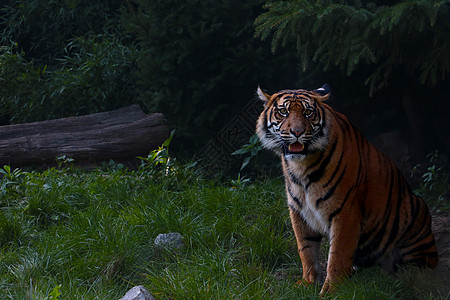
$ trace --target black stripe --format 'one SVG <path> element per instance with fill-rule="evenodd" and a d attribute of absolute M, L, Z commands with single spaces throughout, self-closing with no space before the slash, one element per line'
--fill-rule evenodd
<path fill-rule="evenodd" d="M 288 174 L 290 179 L 294 184 L 303 186 L 303 184 L 300 178 L 295 175 L 290 171 L 288 171 Z"/>
<path fill-rule="evenodd" d="M 299 209 L 290 204 L 288 204 L 288 207 L 294 212 L 298 215 L 300 216 L 300 211 L 298 210 Z"/>
<path fill-rule="evenodd" d="M 334 212 L 330 214 L 328 219 L 329 225 L 329 227 L 331 227 L 331 223 L 333 218 L 340 212 L 349 198 L 350 194 L 353 189 L 353 185 L 348 191 L 340 207 L 334 211 Z"/>
<path fill-rule="evenodd" d="M 358 245 L 359 247 L 365 244 L 366 244 L 367 241 L 371 240 L 370 237 L 377 232 L 380 225 L 380 222 L 378 222 L 369 232 L 361 234 L 359 240 Z"/>
<path fill-rule="evenodd" d="M 361 144 L 362 145 L 358 146 L 359 160 L 359 164 L 357 173 L 357 177 L 355 181 L 356 185 L 360 185 L 362 179 L 366 180 L 366 177 L 363 178 L 363 175 L 361 171 L 363 164 L 363 157 L 366 157 L 365 153 L 369 158 L 370 154 L 365 152 L 364 147 L 367 143 L 362 135 L 358 131 L 353 128 L 356 139 L 357 146 L 360 142 Z M 359 137 L 360 139 L 357 138 Z"/>
<path fill-rule="evenodd" d="M 322 161 L 324 153 L 322 150 L 319 155 L 319 158 L 311 164 L 306 168 L 305 172 L 308 172 L 309 170 L 314 168 L 315 167 Z"/>
<path fill-rule="evenodd" d="M 359 251 L 359 255 L 366 257 L 372 256 L 376 257 L 380 257 L 384 252 L 379 251 L 381 244 L 381 242 L 387 231 L 386 227 L 390 217 L 391 209 L 392 208 L 390 204 L 392 196 L 393 179 L 390 180 L 388 197 L 386 201 L 386 206 L 384 212 L 385 217 L 382 221 L 382 226 L 375 235 L 365 247 L 361 247 Z"/>
<path fill-rule="evenodd" d="M 345 167 L 340 176 L 335 183 L 328 191 L 324 196 L 316 200 L 316 206 L 317 208 L 320 204 L 322 202 L 327 200 L 332 196 L 336 189 L 339 184 L 342 180 L 346 171 L 346 167 Z"/>
<path fill-rule="evenodd" d="M 433 251 L 435 252 L 430 252 L 426 253 L 426 255 L 427 257 L 431 257 L 435 258 L 439 256 L 438 253 L 439 252 Z"/>
<path fill-rule="evenodd" d="M 344 125 L 345 129 L 344 132 L 347 131 L 351 131 L 351 126 L 348 121 L 339 115 L 334 111 L 330 109 L 330 110 L 333 114 L 336 120 L 341 121 L 337 123 L 341 124 L 339 125 Z"/>
<path fill-rule="evenodd" d="M 266 132 L 268 131 L 268 127 L 267 122 L 268 119 L 267 114 L 267 110 L 268 110 L 267 108 L 264 112 L 264 116 L 263 125 L 266 130 Z"/>
<path fill-rule="evenodd" d="M 395 212 L 395 217 L 393 221 L 392 227 L 390 230 L 388 238 L 382 249 L 382 252 L 386 252 L 384 251 L 396 240 L 396 236 L 398 239 L 399 223 L 400 213 L 400 209 L 402 201 L 401 196 L 401 191 L 399 186 L 401 178 L 400 177 L 398 172 L 397 174 L 397 187 L 398 191 L 397 200 L 397 204 Z"/>
<path fill-rule="evenodd" d="M 424 244 L 422 244 L 406 252 L 402 253 L 403 256 L 408 255 L 415 252 L 423 252 L 423 251 L 433 247 L 435 246 L 435 242 L 434 240 Z"/>
<path fill-rule="evenodd" d="M 287 189 L 290 196 L 299 207 L 302 208 L 302 204 L 299 198 L 294 195 L 291 190 L 289 186 L 288 185 Z"/>
<path fill-rule="evenodd" d="M 417 198 L 410 193 L 408 192 L 410 211 L 410 215 L 408 218 L 408 223 L 406 228 L 403 228 L 403 233 L 401 237 L 400 236 L 399 241 L 402 241 L 406 235 L 410 233 L 410 231 L 416 223 L 418 215 L 419 212 L 421 211 L 416 208 L 420 208 L 420 203 L 417 203 L 418 205 L 416 206 Z M 402 201 L 406 201 L 406 196 L 407 195 L 403 196 Z M 403 187 L 404 189 L 404 185 L 403 183 Z"/>
<path fill-rule="evenodd" d="M 314 171 L 307 175 L 309 182 L 306 184 L 305 189 L 307 189 L 311 183 L 316 182 L 322 178 L 325 172 L 325 170 L 331 159 L 333 155 L 337 145 L 337 141 L 335 140 L 331 148 L 328 153 L 328 154 L 322 161 L 318 169 Z"/>
<path fill-rule="evenodd" d="M 305 246 L 301 249 L 297 250 L 300 252 L 301 252 L 309 248 L 311 248 L 311 245 L 306 245 L 308 246 Z"/>
<path fill-rule="evenodd" d="M 264 124 L 266 127 L 266 131 L 269 132 L 269 129 L 273 127 L 276 124 L 271 120 L 274 118 L 273 115 L 274 110 L 275 109 L 271 108 L 270 113 L 270 124 L 267 125 L 268 122 L 267 117 L 267 113 L 265 116 L 265 124 Z"/>
<path fill-rule="evenodd" d="M 341 151 L 341 154 L 339 159 L 338 162 L 337 166 L 336 166 L 334 171 L 327 182 L 323 185 L 323 188 L 326 188 L 334 179 L 341 166 L 343 157 L 344 151 Z"/>
<path fill-rule="evenodd" d="M 422 228 L 426 228 L 429 220 L 428 219 L 429 215 L 428 212 L 420 219 L 419 218 L 419 214 L 424 211 L 423 210 L 423 202 L 418 200 L 418 198 L 416 198 L 417 205 L 418 203 L 417 209 L 411 219 L 409 220 L 410 222 L 401 239 L 403 239 L 403 237 L 407 235 L 412 227 Z M 414 244 L 419 242 L 426 237 L 431 233 L 431 229 L 428 230 L 428 231 L 421 235 L 416 235 L 412 241 L 403 248 L 407 248 Z M 422 224 L 418 224 L 419 220 Z M 421 207 L 422 205 L 422 209 L 420 209 Z"/>
<path fill-rule="evenodd" d="M 425 231 L 420 235 L 416 235 L 414 239 L 408 244 L 407 245 L 403 245 L 402 248 L 408 248 L 420 243 L 425 239 L 432 234 L 431 228 L 427 228 L 429 229 Z"/>
<path fill-rule="evenodd" d="M 303 238 L 305 240 L 315 242 L 320 242 L 322 240 L 322 236 L 320 235 L 316 236 L 307 236 Z"/>

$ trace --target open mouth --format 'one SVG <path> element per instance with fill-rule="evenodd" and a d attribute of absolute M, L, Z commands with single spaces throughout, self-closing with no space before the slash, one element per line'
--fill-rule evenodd
<path fill-rule="evenodd" d="M 288 154 L 303 154 L 301 153 L 305 150 L 305 146 L 302 144 L 298 142 L 295 142 L 295 143 L 288 145 L 285 148 L 285 153 Z"/>

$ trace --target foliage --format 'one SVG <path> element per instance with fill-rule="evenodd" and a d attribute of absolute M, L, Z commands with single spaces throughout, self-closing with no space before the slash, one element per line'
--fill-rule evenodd
<path fill-rule="evenodd" d="M 77 0 L 32 0 L 28 1 L 12 1 L 0 10 L 0 22 L 2 54 L 0 58 L 0 94 L 0 120 L 3 124 L 25 122 L 93 113 L 112 109 L 132 103 L 142 104 L 150 112 L 163 112 L 175 128 L 179 128 L 179 146 L 187 157 L 217 134 L 230 115 L 236 114 L 251 99 L 258 82 L 269 88 L 280 88 L 295 81 L 297 72 L 292 67 L 293 58 L 287 54 L 274 56 L 268 46 L 253 38 L 253 20 L 261 11 L 261 0 L 254 0 L 245 2 L 234 0 L 208 1 L 193 0 L 188 2 L 177 0 L 164 1 L 134 0 L 95 1 Z"/>
<path fill-rule="evenodd" d="M 289 1 L 273 1 L 264 6 L 268 10 L 256 19 L 256 35 L 265 40 L 272 35 L 272 48 L 274 52 L 278 47 L 293 43 L 297 45 L 297 50 L 300 55 L 304 71 L 308 68 L 311 61 L 318 62 L 325 70 L 334 65 L 349 75 L 364 64 L 373 65 L 371 74 L 367 79 L 366 83 L 370 84 L 372 91 L 381 87 L 389 80 L 389 75 L 398 68 L 404 69 L 406 73 L 418 75 L 420 82 L 435 86 L 439 82 L 447 78 L 450 70 L 450 38 L 448 34 L 450 27 L 450 2 L 446 0 L 420 0 L 394 1 L 387 5 L 382 1 L 365 2 L 357 1 L 316 1 L 293 0 Z"/>
<path fill-rule="evenodd" d="M 241 177 L 241 175 L 239 172 L 238 175 L 237 179 L 234 179 L 230 180 L 231 188 L 230 190 L 235 190 L 240 189 L 246 185 L 251 183 L 251 179 L 244 176 Z"/>
<path fill-rule="evenodd" d="M 1 20 L 0 27 L 2 31 L 0 41 L 2 45 L 9 46 L 17 43 L 27 55 L 27 59 L 38 59 L 42 65 L 58 63 L 53 59 L 62 57 L 68 41 L 76 37 L 82 37 L 87 35 L 112 34 L 120 34 L 120 27 L 118 11 L 125 1 L 121 0 L 111 0 L 106 2 L 99 0 L 36 0 L 22 1 L 14 0 L 0 9 Z"/>
<path fill-rule="evenodd" d="M 450 210 L 450 195 L 449 191 L 450 181 L 449 170 L 450 168 L 448 158 L 445 154 L 438 151 L 435 151 L 427 155 L 428 165 L 423 167 L 427 169 L 421 174 L 422 180 L 419 188 L 415 190 L 415 193 L 422 197 L 431 207 L 431 209 L 438 212 Z M 411 177 L 421 169 L 423 169 L 420 164 L 413 167 Z"/>
<path fill-rule="evenodd" d="M 45 66 L 38 66 L 34 60 L 27 61 L 25 53 L 15 53 L 14 48 L 3 47 L 3 52 L 0 56 L 0 75 L 2 79 L 0 85 L 2 113 L 8 114 L 11 122 L 27 122 L 62 117 L 87 114 L 121 107 L 127 104 L 131 104 L 136 97 L 133 87 L 134 79 L 132 72 L 134 65 L 134 50 L 121 44 L 116 37 L 109 35 L 99 35 L 86 38 L 77 38 L 70 41 L 66 48 L 66 56 L 58 59 L 60 66 L 50 69 Z"/>
<path fill-rule="evenodd" d="M 258 152 L 262 150 L 262 146 L 261 145 L 258 137 L 256 133 L 250 137 L 249 142 L 249 143 L 244 145 L 239 149 L 233 152 L 232 155 L 247 155 L 244 159 L 241 167 L 240 170 L 241 171 L 248 165 L 252 158 L 254 158 L 257 156 Z"/>
<path fill-rule="evenodd" d="M 11 1 L 10 6 L 3 7 L 0 11 L 1 22 L 0 27 L 3 33 L 0 39 L 1 44 L 0 63 L 0 116 L 8 123 L 26 122 L 93 113 L 113 109 L 137 102 L 137 95 L 135 85 L 135 49 L 122 34 L 119 10 L 124 1 L 118 0 L 108 2 L 76 0 L 67 1 L 57 0 L 34 0 L 30 1 Z"/>
<path fill-rule="evenodd" d="M 189 138 L 190 150 L 204 144 L 205 141 L 215 136 L 229 116 L 238 113 L 241 107 L 254 97 L 254 92 L 259 82 L 268 87 L 278 87 L 295 81 L 291 75 L 296 73 L 289 63 L 292 59 L 285 55 L 272 55 L 269 48 L 253 38 L 253 20 L 260 12 L 260 0 L 245 1 L 231 0 L 212 1 L 196 0 L 187 1 L 179 0 L 162 1 L 134 0 L 124 14 L 124 23 L 129 33 L 137 39 L 139 52 L 139 75 L 141 87 L 141 99 L 149 110 L 157 110 L 166 114 L 174 127 L 178 128 L 179 140 Z M 183 148 L 184 153 L 189 149 Z"/>
<path fill-rule="evenodd" d="M 175 130 L 172 130 L 170 136 L 165 140 L 161 146 L 154 150 L 150 152 L 146 158 L 139 156 L 138 157 L 141 161 L 139 172 L 144 175 L 154 175 L 158 173 L 162 173 L 165 177 L 171 172 L 175 171 L 175 161 L 170 157 L 169 152 L 169 147 L 175 133 Z"/>
<path fill-rule="evenodd" d="M 24 116 L 34 109 L 34 105 L 33 101 L 27 102 L 31 100 L 28 95 L 32 95 L 41 88 L 44 81 L 41 76 L 46 71 L 45 67 L 41 68 L 34 66 L 33 62 L 27 61 L 24 57 L 23 52 L 19 53 L 15 53 L 11 47 L 3 46 L 0 49 L 0 91 L 1 95 L 0 102 L 0 115 L 11 115 L 13 120 L 20 116 Z"/>
<path fill-rule="evenodd" d="M 2 181 L 0 193 L 0 196 L 4 195 L 8 192 L 14 192 L 21 189 L 16 188 L 22 186 L 23 186 L 26 179 L 25 178 L 27 174 L 18 169 L 11 170 L 11 168 L 9 165 L 5 165 L 1 170 L 0 168 L 0 176 L 2 177 Z"/>
<path fill-rule="evenodd" d="M 61 297 L 61 293 L 60 291 L 61 285 L 57 285 L 52 291 L 47 298 L 47 300 L 58 300 L 59 298 L 60 295 Z"/>

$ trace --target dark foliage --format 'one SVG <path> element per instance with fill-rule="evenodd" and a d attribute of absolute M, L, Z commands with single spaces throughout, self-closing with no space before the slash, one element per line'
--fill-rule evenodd
<path fill-rule="evenodd" d="M 3 45 L 17 44 L 26 54 L 28 58 L 38 59 L 44 64 L 58 64 L 54 59 L 59 58 L 66 54 L 65 49 L 71 39 L 88 35 L 95 35 L 107 33 L 113 33 L 117 34 L 121 32 L 121 27 L 118 21 L 120 17 L 119 8 L 124 4 L 125 0 L 111 0 L 107 1 L 95 0 L 31 0 L 27 1 L 8 1 L 11 3 L 1 9 L 1 27 L 2 32 L 1 41 Z"/>
<path fill-rule="evenodd" d="M 136 102 L 135 74 L 135 48 L 124 42 L 127 38 L 121 34 L 120 15 L 119 9 L 125 1 L 81 1 L 34 0 L 30 1 L 11 1 L 10 5 L 1 9 L 1 24 L 0 83 L 0 115 L 3 123 L 28 122 L 62 117 L 87 114 L 118 108 Z"/>
<path fill-rule="evenodd" d="M 448 133 L 448 113 L 449 29 L 449 2 L 444 0 L 372 1 L 368 3 L 357 1 L 296 1 L 180 0 L 115 0 L 111 1 L 61 0 L 41 0 L 19 1 L 10 0 L 0 10 L 0 124 L 35 121 L 105 111 L 138 102 L 149 111 L 162 111 L 177 130 L 173 148 L 176 153 L 194 154 L 238 114 L 246 104 L 254 99 L 254 92 L 258 84 L 270 92 L 285 88 L 315 88 L 327 82 L 331 84 L 333 92 L 332 105 L 350 115 L 356 124 L 371 135 L 399 127 L 413 143 L 411 147 L 424 154 L 435 148 L 450 149 Z M 259 38 L 272 39 L 272 46 Z"/>
<path fill-rule="evenodd" d="M 422 0 L 392 1 L 387 5 L 382 1 L 374 1 L 367 3 L 356 1 L 306 1 L 293 0 L 289 1 L 275 1 L 266 5 L 267 11 L 255 20 L 257 35 L 264 39 L 272 35 L 272 49 L 276 50 L 280 46 L 292 42 L 296 43 L 297 49 L 301 55 L 304 71 L 313 62 L 319 63 L 325 71 L 334 65 L 349 75 L 364 64 L 373 65 L 366 82 L 373 90 L 384 87 L 390 79 L 390 75 L 398 68 L 404 69 L 406 74 L 413 74 L 418 77 L 418 82 L 434 86 L 443 80 L 447 79 L 450 71 L 450 38 L 448 34 L 450 27 L 450 3 L 446 0 Z"/>
<path fill-rule="evenodd" d="M 450 70 L 450 2 L 445 0 L 370 1 L 370 2 L 347 0 L 339 1 L 317 1 L 292 0 L 270 2 L 265 5 L 266 11 L 255 20 L 256 36 L 264 40 L 270 38 L 273 52 L 285 47 L 296 46 L 303 72 L 311 79 L 325 78 L 332 85 L 334 94 L 342 103 L 333 106 L 348 106 L 343 110 L 350 113 L 359 127 L 372 134 L 400 129 L 408 142 L 412 154 L 423 156 L 433 149 L 438 148 L 450 151 L 448 129 L 450 125 L 447 117 L 450 112 L 450 106 L 447 101 Z"/>
<path fill-rule="evenodd" d="M 270 48 L 254 38 L 253 21 L 261 11 L 261 1 L 254 0 L 250 1 L 224 0 L 216 1 L 190 0 L 170 0 L 158 1 L 138 0 L 128 7 L 124 23 L 130 33 L 134 34 L 139 42 L 139 72 L 143 101 L 150 110 L 163 111 L 177 128 L 178 142 L 183 137 L 189 137 L 191 145 L 203 145 L 204 141 L 212 137 L 249 101 L 254 100 L 254 92 L 258 84 L 274 89 L 293 84 L 298 74 L 293 56 L 271 54 Z"/>

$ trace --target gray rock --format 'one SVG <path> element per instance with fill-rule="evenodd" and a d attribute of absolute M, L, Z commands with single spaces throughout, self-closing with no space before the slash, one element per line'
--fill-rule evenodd
<path fill-rule="evenodd" d="M 155 300 L 155 298 L 142 286 L 136 286 L 134 287 L 126 293 L 124 297 L 119 300 Z"/>
<path fill-rule="evenodd" d="M 184 244 L 183 243 L 183 239 L 182 234 L 174 232 L 176 233 L 159 234 L 154 241 L 155 245 L 171 249 L 179 249 L 183 248 Z"/>

